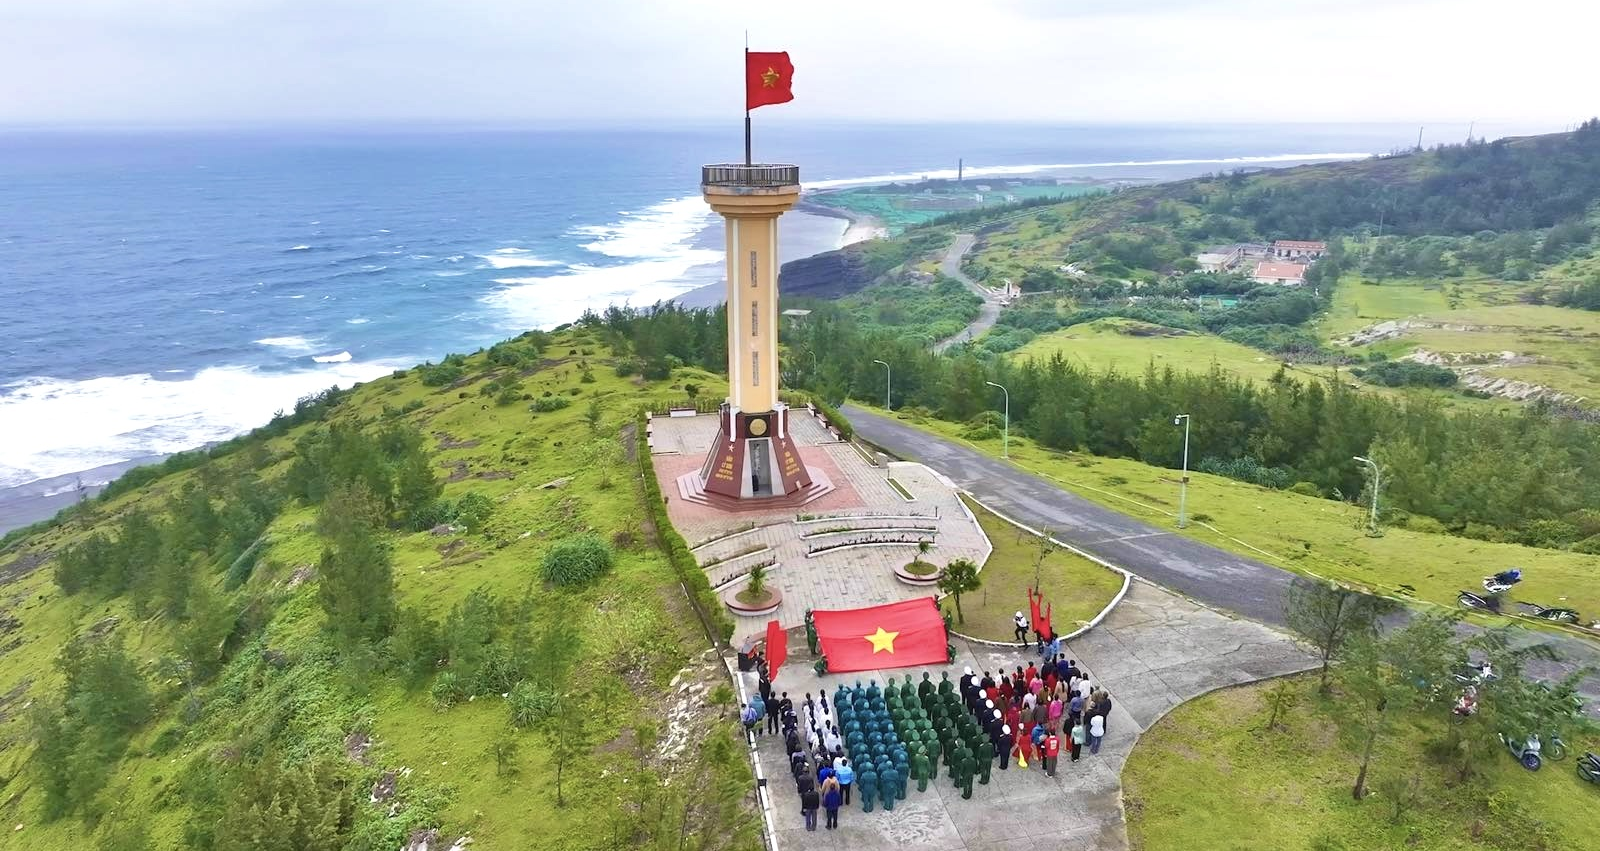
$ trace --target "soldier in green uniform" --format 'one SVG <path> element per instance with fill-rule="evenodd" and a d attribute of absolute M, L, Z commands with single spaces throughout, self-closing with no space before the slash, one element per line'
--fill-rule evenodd
<path fill-rule="evenodd" d="M 987 785 L 990 781 L 995 751 L 994 744 L 985 737 L 978 749 L 976 757 L 980 776 L 978 782 L 983 785 Z"/>
<path fill-rule="evenodd" d="M 923 672 L 922 680 L 917 687 L 917 692 L 919 699 L 926 703 L 928 696 L 934 694 L 936 690 L 936 686 L 931 679 L 931 675 L 927 672 Z"/>
<path fill-rule="evenodd" d="M 977 762 L 970 751 L 962 750 L 963 756 L 958 771 L 958 785 L 961 789 L 963 799 L 970 799 L 972 794 L 974 774 L 977 769 Z"/>
<path fill-rule="evenodd" d="M 910 771 L 911 777 L 917 780 L 917 787 L 919 792 L 925 792 L 927 788 L 930 761 L 925 746 L 920 746 L 911 754 L 911 767 Z"/>
<path fill-rule="evenodd" d="M 954 693 L 955 685 L 949 678 L 948 672 L 941 672 L 941 680 L 937 687 L 937 692 L 942 696 Z"/>

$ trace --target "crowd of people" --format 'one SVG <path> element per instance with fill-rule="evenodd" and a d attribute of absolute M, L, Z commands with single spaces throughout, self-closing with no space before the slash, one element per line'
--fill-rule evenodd
<path fill-rule="evenodd" d="M 1054 778 L 1062 751 L 1075 763 L 1086 752 L 1097 755 L 1106 734 L 1112 700 L 1075 661 L 1058 654 L 1043 660 L 1030 660 L 1010 671 L 975 673 L 969 666 L 955 682 L 943 671 L 938 682 L 926 671 L 917 683 L 911 674 L 880 688 L 875 680 L 827 692 L 807 693 L 797 703 L 785 692 L 775 694 L 762 666 L 756 665 L 760 689 L 740 715 L 751 735 L 781 735 L 807 829 L 816 830 L 819 809 L 826 812 L 825 829 L 837 828 L 839 809 L 857 800 L 865 813 L 880 805 L 888 811 L 906 797 L 910 780 L 922 791 L 944 771 L 965 799 L 972 797 L 974 786 L 990 784 L 993 770 L 1040 770 Z"/>

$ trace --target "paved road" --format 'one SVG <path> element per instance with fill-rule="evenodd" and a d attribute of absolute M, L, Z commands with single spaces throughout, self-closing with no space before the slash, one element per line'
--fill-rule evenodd
<path fill-rule="evenodd" d="M 978 317 L 961 332 L 934 345 L 934 352 L 939 353 L 953 345 L 975 339 L 994 325 L 998 318 L 1001 305 L 988 290 L 966 275 L 961 268 L 962 258 L 975 244 L 975 236 L 970 234 L 957 234 L 941 263 L 940 271 L 945 275 L 962 283 L 983 300 Z"/>
<path fill-rule="evenodd" d="M 899 457 L 924 462 L 1007 515 L 1036 528 L 1049 528 L 1056 538 L 1088 551 L 1155 583 L 1177 591 L 1203 603 L 1267 624 L 1282 625 L 1284 598 L 1293 573 L 1240 556 L 1106 508 L 964 445 L 846 404 L 843 410 L 858 436 Z M 1583 666 L 1600 667 L 1600 648 L 1575 636 L 1522 631 L 1525 642 L 1545 641 L 1553 645 L 1564 659 L 1560 662 L 1529 664 L 1529 673 L 1544 679 L 1558 679 Z M 1600 675 L 1591 674 L 1581 685 L 1591 716 L 1600 717 Z M 1463 625 L 1463 632 L 1475 631 L 1470 625 Z"/>

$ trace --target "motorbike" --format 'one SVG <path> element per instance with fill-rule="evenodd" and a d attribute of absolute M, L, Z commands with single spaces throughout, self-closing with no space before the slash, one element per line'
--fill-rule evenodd
<path fill-rule="evenodd" d="M 1498 593 L 1490 593 L 1481 595 L 1471 591 L 1463 590 L 1458 593 L 1458 603 L 1464 607 L 1498 614 L 1501 610 L 1501 599 Z"/>
<path fill-rule="evenodd" d="M 1600 785 L 1600 756 L 1592 752 L 1586 752 L 1583 758 L 1579 759 L 1577 765 L 1578 774 L 1583 780 Z"/>
<path fill-rule="evenodd" d="M 1577 623 L 1579 616 L 1575 610 L 1561 607 L 1546 607 L 1538 603 L 1526 602 L 1519 602 L 1518 606 L 1522 608 L 1527 616 L 1559 623 Z"/>
<path fill-rule="evenodd" d="M 1493 594 L 1503 593 L 1521 580 L 1521 569 L 1513 568 L 1483 578 L 1482 583 L 1484 590 Z"/>
<path fill-rule="evenodd" d="M 1509 738 L 1503 734 L 1497 734 L 1500 741 L 1525 769 L 1532 771 L 1537 771 L 1542 767 L 1541 744 L 1538 736 L 1530 736 L 1525 740 L 1520 742 Z"/>

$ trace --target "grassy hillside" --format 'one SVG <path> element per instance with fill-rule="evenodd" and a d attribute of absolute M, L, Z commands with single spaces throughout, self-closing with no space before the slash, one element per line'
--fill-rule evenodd
<path fill-rule="evenodd" d="M 695 848 L 759 847 L 759 833 L 745 801 L 750 769 L 705 695 L 721 680 L 719 664 L 701 657 L 711 646 L 667 559 L 632 455 L 632 426 L 644 402 L 684 398 L 689 383 L 717 393 L 722 379 L 685 367 L 660 382 L 619 376 L 614 352 L 593 332 L 578 328 L 367 383 L 302 425 L 269 429 L 200 464 L 74 511 L 61 524 L 12 538 L 0 556 L 0 797 L 9 840 L 29 849 L 393 848 L 417 830 L 436 829 L 444 840 L 470 833 L 474 848 L 676 847 L 685 821 Z M 378 639 L 352 640 L 350 623 L 329 623 L 326 582 L 347 552 L 339 525 L 354 510 L 335 493 L 318 504 L 292 497 L 297 478 L 334 475 L 300 460 L 330 428 L 368 435 L 419 435 L 424 471 L 397 466 L 397 501 L 412 487 L 439 498 L 374 533 L 393 568 L 392 621 Z M 188 562 L 192 586 L 175 596 L 106 593 L 100 583 L 67 595 L 55 583 L 63 552 L 97 534 L 114 534 L 136 512 L 179 518 L 200 492 L 225 520 L 241 497 L 228 489 L 248 476 L 277 502 L 256 545 L 234 560 L 203 544 Z M 590 534 L 613 555 L 613 567 L 597 580 L 562 586 L 546 581 L 541 568 L 557 544 Z M 101 665 L 149 707 L 114 731 L 85 706 L 108 697 L 91 674 Z M 371 804 L 374 785 L 388 775 L 398 788 Z M 249 845 L 250 830 L 287 844 Z M 173 537 L 186 527 L 175 519 L 162 528 Z M 66 751 L 35 748 L 65 739 Z M 184 575 L 163 564 L 153 576 Z"/>

